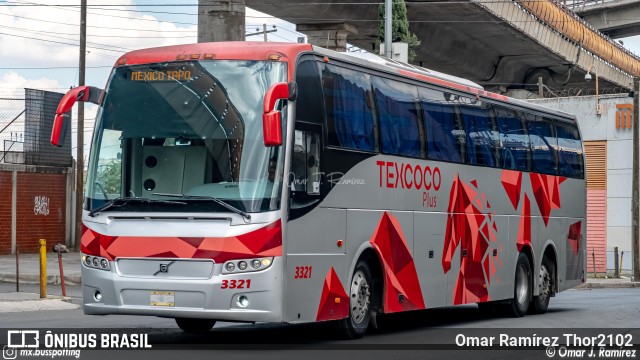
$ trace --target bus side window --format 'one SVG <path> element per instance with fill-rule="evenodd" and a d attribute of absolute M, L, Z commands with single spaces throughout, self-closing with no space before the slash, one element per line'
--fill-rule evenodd
<path fill-rule="evenodd" d="M 511 170 L 530 171 L 530 140 L 523 122 L 523 118 L 516 111 L 501 107 L 495 106 L 496 117 L 500 134 L 501 154 L 501 158 L 502 168 Z"/>
<path fill-rule="evenodd" d="M 328 145 L 336 146 L 345 148 L 372 152 L 377 151 L 377 131 L 374 111 L 371 98 L 372 94 L 370 78 L 368 74 L 327 64 L 323 64 L 322 76 L 326 110 L 328 141 Z"/>
<path fill-rule="evenodd" d="M 528 129 L 532 150 L 532 163 L 534 172 L 546 174 L 556 175 L 558 170 L 557 161 L 557 141 L 555 134 L 553 123 L 551 120 L 538 116 L 529 115 Z"/>
<path fill-rule="evenodd" d="M 582 150 L 582 146 L 578 130 L 575 124 L 561 123 L 563 122 L 556 121 L 556 127 L 558 146 L 559 168 L 559 172 L 561 176 L 576 178 L 584 178 L 584 164 Z"/>
<path fill-rule="evenodd" d="M 460 163 L 464 163 L 464 154 L 463 150 L 465 129 L 457 115 L 454 103 L 446 101 L 442 92 L 424 88 L 419 88 L 419 92 L 421 100 L 423 116 L 425 123 L 425 127 L 427 154 L 427 158 L 431 160 L 439 160 Z"/>
<path fill-rule="evenodd" d="M 295 193 L 302 192 L 308 195 L 320 195 L 320 183 L 321 179 L 320 168 L 320 138 L 319 133 L 311 131 L 295 130 L 294 135 L 294 143 L 291 167 L 290 190 Z"/>
<path fill-rule="evenodd" d="M 372 77 L 380 125 L 381 149 L 383 154 L 400 155 L 414 157 L 424 157 L 424 136 L 419 111 L 417 87 L 379 77 Z"/>
<path fill-rule="evenodd" d="M 499 135 L 495 123 L 495 119 L 489 106 L 463 106 L 461 108 L 461 112 L 463 116 L 468 138 L 467 149 L 467 158 L 468 164 L 495 167 L 500 166 L 499 159 Z"/>

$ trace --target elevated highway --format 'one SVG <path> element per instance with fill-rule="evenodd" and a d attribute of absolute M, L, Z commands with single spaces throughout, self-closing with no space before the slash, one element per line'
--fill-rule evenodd
<path fill-rule="evenodd" d="M 631 88 L 632 74 L 640 75 L 640 59 L 626 50 L 618 43 L 601 35 L 574 14 L 549 1 L 475 0 L 438 1 L 432 0 L 406 0 L 411 31 L 423 42 L 416 52 L 415 64 L 475 81 L 489 90 L 505 92 L 515 89 L 529 87 L 541 76 L 544 84 L 554 89 L 583 88 L 588 89 L 595 85 L 584 81 L 585 71 L 593 65 L 597 70 L 601 88 L 614 87 L 625 89 Z M 328 48 L 343 49 L 347 42 L 368 50 L 374 49 L 378 30 L 378 4 L 369 0 L 334 0 L 320 2 L 316 0 L 283 0 L 245 0 L 247 6 L 296 24 L 299 31 L 306 33 L 311 43 Z"/>
<path fill-rule="evenodd" d="M 570 7 L 581 17 L 600 31 L 612 38 L 619 38 L 640 35 L 640 0 L 622 0 L 592 1 L 580 1 L 573 4 Z"/>

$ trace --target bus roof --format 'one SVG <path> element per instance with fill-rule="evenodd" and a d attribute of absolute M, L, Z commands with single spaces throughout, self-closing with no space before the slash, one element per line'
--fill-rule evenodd
<path fill-rule="evenodd" d="M 312 46 L 308 44 L 264 42 L 212 42 L 210 43 L 202 43 L 177 45 L 136 50 L 122 55 L 116 62 L 114 66 L 144 64 L 169 61 L 210 59 L 229 60 L 269 60 L 269 55 L 279 55 L 280 59 L 295 60 L 299 53 L 312 50 Z"/>
<path fill-rule="evenodd" d="M 487 91 L 481 86 L 469 80 L 442 73 L 428 69 L 399 62 L 368 53 L 341 53 L 308 44 L 269 42 L 218 42 L 177 45 L 136 50 L 122 55 L 116 62 L 114 66 L 145 64 L 151 63 L 186 60 L 214 59 L 223 60 L 275 60 L 269 56 L 277 56 L 279 60 L 293 62 L 299 54 L 307 52 L 352 63 L 424 82 L 441 86 L 483 97 L 551 114 L 575 121 L 574 116 L 567 113 Z M 293 75 L 293 67 L 289 66 L 290 79 Z"/>

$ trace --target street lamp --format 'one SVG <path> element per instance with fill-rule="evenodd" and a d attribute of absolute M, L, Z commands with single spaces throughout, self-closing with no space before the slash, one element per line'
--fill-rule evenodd
<path fill-rule="evenodd" d="M 591 69 L 593 69 L 595 76 L 596 98 L 596 115 L 601 115 L 602 113 L 602 108 L 599 101 L 598 86 L 598 77 L 597 70 L 596 66 L 592 64 L 593 65 L 590 65 L 585 76 L 585 81 L 589 82 L 592 78 L 591 74 L 590 73 Z"/>

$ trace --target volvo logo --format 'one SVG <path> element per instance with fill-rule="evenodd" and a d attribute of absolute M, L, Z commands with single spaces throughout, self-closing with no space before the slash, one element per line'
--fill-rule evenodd
<path fill-rule="evenodd" d="M 172 262 L 162 264 L 164 263 L 159 264 L 159 270 L 153 274 L 155 276 L 159 274 L 160 273 L 168 273 L 169 271 L 169 266 L 173 264 L 176 261 L 170 261 Z"/>

